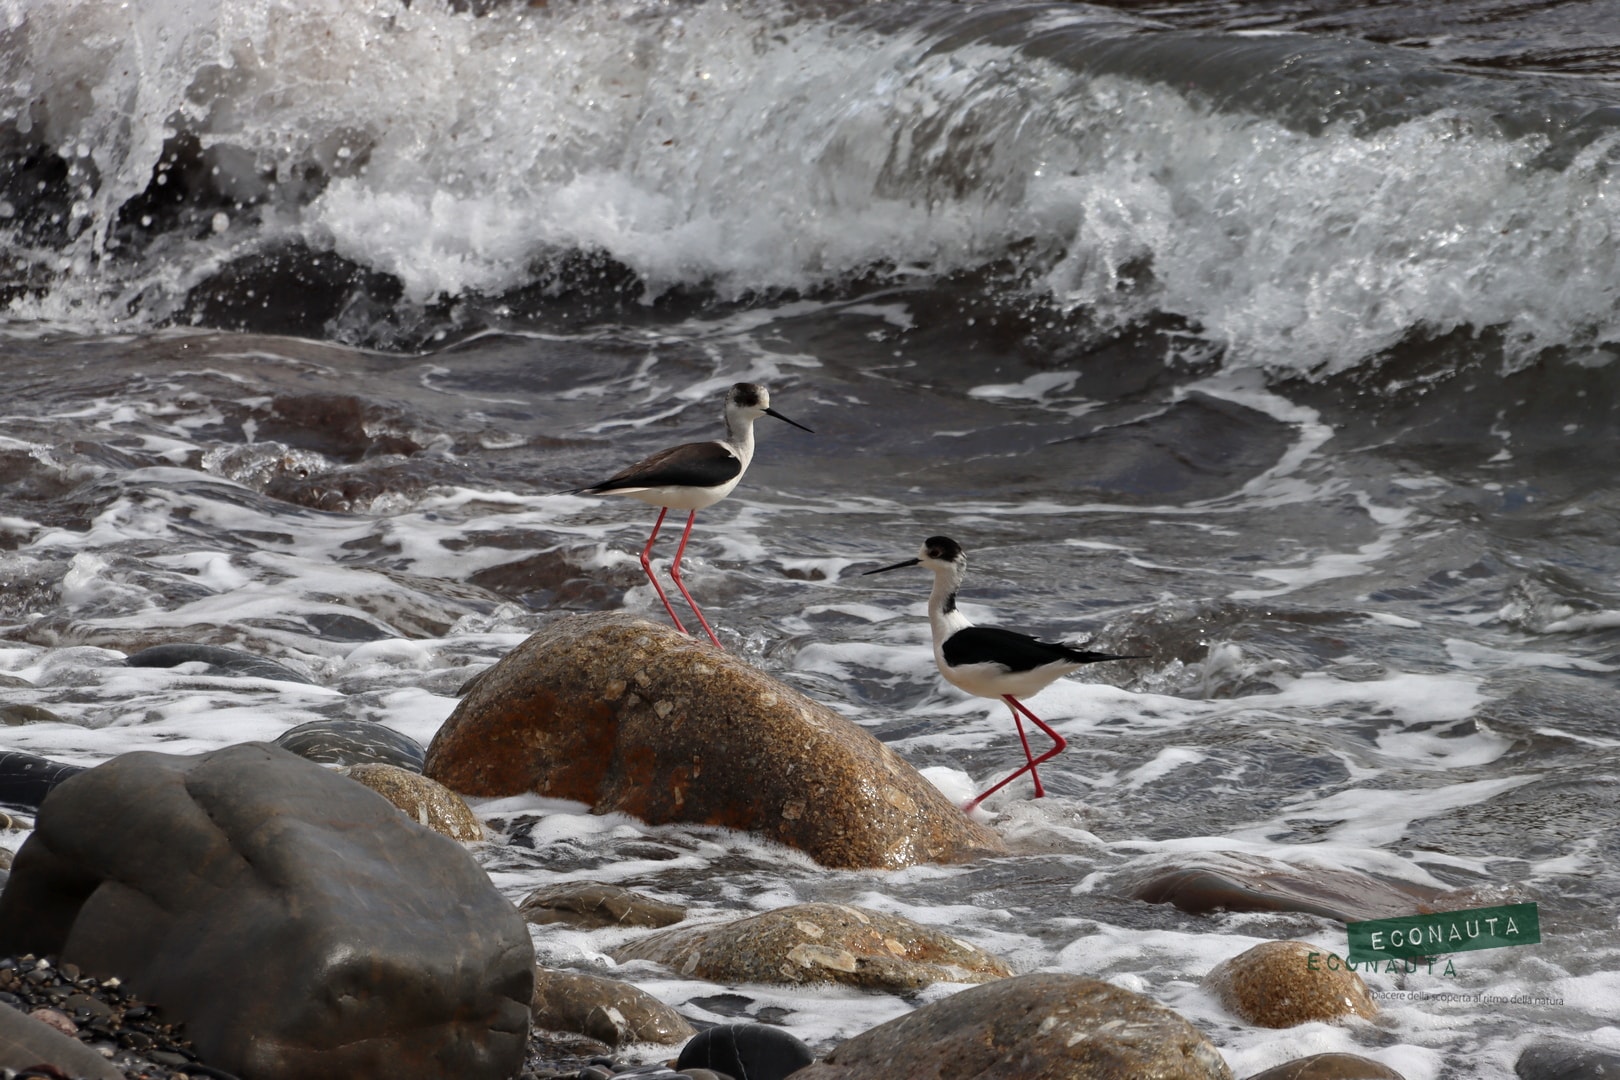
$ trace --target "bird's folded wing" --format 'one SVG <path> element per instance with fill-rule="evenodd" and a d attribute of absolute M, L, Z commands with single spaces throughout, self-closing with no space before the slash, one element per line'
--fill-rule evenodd
<path fill-rule="evenodd" d="M 733 479 L 741 472 L 741 462 L 730 448 L 719 442 L 707 442 L 682 445 L 665 450 L 628 467 L 606 480 L 583 490 L 588 492 L 599 493 L 628 489 L 653 488 L 668 486 L 691 487 L 714 487 Z"/>

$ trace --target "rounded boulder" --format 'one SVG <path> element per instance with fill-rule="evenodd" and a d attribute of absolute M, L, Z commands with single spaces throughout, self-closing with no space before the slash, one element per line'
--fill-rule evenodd
<path fill-rule="evenodd" d="M 587 803 L 597 812 L 625 812 L 652 824 L 680 822 L 741 829 L 802 850 L 826 867 L 897 868 L 921 863 L 958 861 L 1006 850 L 996 833 L 968 819 L 918 772 L 863 728 L 737 658 L 668 628 L 619 612 L 563 617 L 535 634 L 481 675 L 435 737 L 427 753 L 425 774 L 468 796 L 506 796 L 528 792 Z"/>

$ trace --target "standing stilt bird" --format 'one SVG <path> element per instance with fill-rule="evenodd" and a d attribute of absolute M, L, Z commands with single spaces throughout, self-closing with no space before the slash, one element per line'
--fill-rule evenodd
<path fill-rule="evenodd" d="M 1019 701 L 1019 696 L 1030 697 L 1060 677 L 1094 662 L 1147 658 L 1086 651 L 1064 643 L 1045 642 L 1027 634 L 1001 628 L 974 626 L 957 607 L 957 593 L 966 571 L 966 556 L 960 545 L 946 536 L 933 536 L 924 541 L 918 557 L 866 572 L 870 575 L 921 564 L 936 575 L 928 606 L 936 665 L 945 680 L 975 696 L 1003 699 L 1011 710 L 1028 763 L 974 798 L 963 808 L 966 813 L 1026 771 L 1031 774 L 1037 799 L 1046 794 L 1036 767 L 1065 750 L 1066 740 Z M 1054 741 L 1052 749 L 1037 757 L 1032 754 L 1020 714 L 1030 720 Z"/>
<path fill-rule="evenodd" d="M 716 647 L 724 648 L 684 585 L 679 568 L 697 511 L 717 503 L 732 492 L 749 466 L 754 452 L 753 422 L 767 414 L 808 432 L 812 430 L 771 409 L 768 389 L 756 383 L 736 383 L 728 392 L 724 401 L 725 439 L 678 445 L 663 450 L 629 466 L 598 484 L 571 490 L 571 494 L 626 495 L 661 509 L 648 540 L 640 554 L 640 563 L 677 628 L 688 633 L 653 573 L 649 555 L 669 509 L 691 511 L 670 569 L 670 576 Z"/>

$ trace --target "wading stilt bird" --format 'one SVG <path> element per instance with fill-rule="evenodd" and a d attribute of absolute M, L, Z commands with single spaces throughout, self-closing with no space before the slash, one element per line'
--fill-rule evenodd
<path fill-rule="evenodd" d="M 965 552 L 955 541 L 942 535 L 925 539 L 917 557 L 866 572 L 870 575 L 921 564 L 936 575 L 928 606 L 936 664 L 942 676 L 953 685 L 975 696 L 1004 699 L 1012 713 L 1028 763 L 974 798 L 963 809 L 970 812 L 991 795 L 1027 771 L 1032 777 L 1036 798 L 1046 794 L 1036 767 L 1065 750 L 1067 741 L 1017 699 L 1034 695 L 1057 679 L 1093 662 L 1147 658 L 1088 651 L 1063 643 L 1047 642 L 1017 631 L 973 625 L 957 607 L 957 592 L 966 572 Z M 1032 754 L 1020 714 L 1030 720 L 1054 741 L 1053 747 L 1038 757 Z"/>
<path fill-rule="evenodd" d="M 733 491 L 751 462 L 754 451 L 753 421 L 767 414 L 808 432 L 812 430 L 771 409 L 769 390 L 758 383 L 735 383 L 724 399 L 725 439 L 671 446 L 629 466 L 600 483 L 572 490 L 571 494 L 626 495 L 661 509 L 648 540 L 640 554 L 640 563 L 677 628 L 689 634 L 653 573 L 649 555 L 669 509 L 691 511 L 670 569 L 670 576 L 716 647 L 724 648 L 680 578 L 680 563 L 698 511 L 720 501 Z"/>

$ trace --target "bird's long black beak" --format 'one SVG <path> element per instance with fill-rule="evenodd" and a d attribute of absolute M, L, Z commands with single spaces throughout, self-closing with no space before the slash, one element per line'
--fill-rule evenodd
<path fill-rule="evenodd" d="M 862 576 L 873 574 L 919 565 L 921 561 L 920 557 L 916 557 L 887 566 L 863 572 Z"/>
<path fill-rule="evenodd" d="M 813 433 L 813 430 L 792 420 L 784 415 L 778 412 L 773 408 L 766 408 L 765 414 L 783 421 L 808 432 Z"/>

